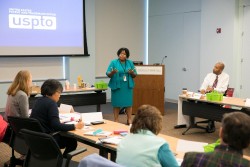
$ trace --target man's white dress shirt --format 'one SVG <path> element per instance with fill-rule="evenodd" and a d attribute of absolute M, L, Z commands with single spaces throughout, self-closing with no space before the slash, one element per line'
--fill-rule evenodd
<path fill-rule="evenodd" d="M 216 88 L 213 89 L 221 93 L 225 93 L 226 89 L 227 91 L 229 80 L 229 75 L 225 73 L 220 73 L 222 74 L 218 75 L 218 82 Z M 214 82 L 216 78 L 216 74 L 212 73 L 209 73 L 205 78 L 200 88 L 200 90 L 204 89 L 205 91 L 207 88 L 208 87 L 212 87 Z"/>

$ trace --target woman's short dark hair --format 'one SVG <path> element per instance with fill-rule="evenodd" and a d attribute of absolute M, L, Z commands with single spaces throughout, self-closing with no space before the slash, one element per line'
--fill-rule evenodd
<path fill-rule="evenodd" d="M 231 147 L 238 150 L 243 150 L 241 149 L 247 148 L 250 142 L 250 116 L 242 112 L 233 112 L 225 114 L 224 114 L 222 122 L 222 140 Z"/>
<path fill-rule="evenodd" d="M 129 59 L 130 54 L 129 49 L 125 48 L 121 48 L 117 51 L 117 55 L 119 58 L 119 56 L 122 51 L 125 51 L 127 59 L 128 57 Z"/>
<path fill-rule="evenodd" d="M 156 107 L 149 105 L 143 105 L 138 108 L 137 113 L 133 120 L 131 129 L 130 130 L 131 133 L 137 133 L 141 130 L 149 130 L 156 135 L 161 131 L 162 127 L 162 117 L 161 113 Z"/>
<path fill-rule="evenodd" d="M 44 96 L 52 96 L 55 92 L 59 91 L 60 92 L 64 91 L 63 90 L 62 84 L 57 80 L 53 79 L 49 79 L 47 80 L 42 84 L 41 89 L 41 94 Z"/>

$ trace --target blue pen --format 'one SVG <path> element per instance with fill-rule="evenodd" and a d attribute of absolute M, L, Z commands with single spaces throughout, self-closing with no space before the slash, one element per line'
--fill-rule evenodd
<path fill-rule="evenodd" d="M 96 134 L 97 136 L 97 134 L 102 132 L 104 130 L 100 129 L 97 129 L 97 130 L 93 132 L 94 137 Z"/>

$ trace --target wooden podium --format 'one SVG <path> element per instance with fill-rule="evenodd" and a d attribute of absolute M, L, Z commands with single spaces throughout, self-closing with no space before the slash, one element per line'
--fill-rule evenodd
<path fill-rule="evenodd" d="M 132 108 L 133 114 L 136 114 L 138 107 L 139 107 L 144 104 L 148 104 L 152 105 L 156 107 L 161 111 L 162 115 L 164 115 L 164 96 L 165 88 L 164 90 L 165 74 L 165 66 L 163 65 L 157 65 L 159 66 L 151 65 L 143 65 L 139 66 L 135 66 L 138 74 L 134 79 L 135 83 L 135 86 L 133 96 L 133 104 Z"/>

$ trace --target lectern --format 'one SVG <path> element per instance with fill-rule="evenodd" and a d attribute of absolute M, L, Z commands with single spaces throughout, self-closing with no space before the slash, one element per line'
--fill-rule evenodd
<path fill-rule="evenodd" d="M 156 107 L 161 111 L 162 115 L 164 115 L 164 94 L 165 88 L 164 90 L 165 74 L 165 66 L 163 65 L 156 65 L 158 66 L 152 65 L 141 65 L 139 66 L 135 66 L 138 74 L 134 79 L 135 83 L 134 91 L 133 96 L 133 107 L 132 105 L 133 114 L 136 114 L 138 107 L 144 104 L 148 104 L 152 105 Z"/>

